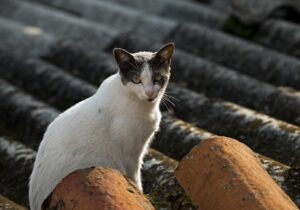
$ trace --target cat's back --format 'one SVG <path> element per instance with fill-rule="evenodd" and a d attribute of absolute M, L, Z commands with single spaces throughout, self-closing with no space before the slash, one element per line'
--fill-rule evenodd
<path fill-rule="evenodd" d="M 108 100 L 111 100 L 107 94 L 107 88 L 111 83 L 113 76 L 111 76 L 104 81 L 94 95 L 78 103 L 68 109 L 62 113 L 52 122 L 51 122 L 46 131 L 40 145 L 37 158 L 52 161 L 55 155 L 60 156 L 61 154 L 65 155 L 81 149 L 87 149 L 88 143 L 94 143 L 100 138 L 105 139 L 107 138 L 106 134 L 109 129 L 112 112 L 113 103 Z M 50 156 L 49 158 L 44 156 Z"/>
<path fill-rule="evenodd" d="M 108 112 L 109 110 L 102 108 L 106 106 L 108 100 L 110 100 L 107 95 L 107 86 L 111 83 L 112 77 L 109 77 L 103 82 L 96 93 L 92 96 L 74 105 L 59 115 L 48 127 L 45 133 L 42 141 L 40 147 L 51 142 L 51 144 L 46 146 L 48 149 L 52 147 L 56 147 L 58 144 L 60 148 L 63 148 L 64 144 L 68 144 L 70 140 L 71 141 L 75 142 L 76 139 L 89 139 L 88 135 L 93 134 L 95 130 L 101 131 L 106 124 L 110 114 Z"/>

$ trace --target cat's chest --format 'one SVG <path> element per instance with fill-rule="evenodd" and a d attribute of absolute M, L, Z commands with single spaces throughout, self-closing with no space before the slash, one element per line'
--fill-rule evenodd
<path fill-rule="evenodd" d="M 160 113 L 155 113 L 144 115 L 140 114 L 136 114 L 132 115 L 130 112 L 126 112 L 121 115 L 112 117 L 112 123 L 110 127 L 110 131 L 112 135 L 118 135 L 123 137 L 134 138 L 132 137 L 141 138 L 147 138 L 154 132 L 158 129 L 160 120 Z"/>

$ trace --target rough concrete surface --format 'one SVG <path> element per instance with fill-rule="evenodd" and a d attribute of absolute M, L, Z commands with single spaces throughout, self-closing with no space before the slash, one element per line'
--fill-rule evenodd
<path fill-rule="evenodd" d="M 230 210 L 234 209 L 249 210 L 279 210 L 283 209 L 290 210 L 294 210 L 298 209 L 292 201 L 278 186 L 271 178 L 264 169 L 254 154 L 249 148 L 235 140 L 223 137 L 216 137 L 205 141 L 191 150 L 191 151 L 180 163 L 176 173 L 176 178 L 191 198 L 193 203 L 198 207 L 208 210 Z"/>
<path fill-rule="evenodd" d="M 155 210 L 151 204 L 143 195 L 132 182 L 127 179 L 119 172 L 115 170 L 106 168 L 86 168 L 88 169 L 83 169 L 73 172 L 63 179 L 56 187 L 43 205 L 43 210 L 57 209 L 58 210 L 92 210 L 90 209 L 99 210 L 109 210 L 113 209 L 118 210 L 130 210 L 134 209 L 139 210 Z"/>

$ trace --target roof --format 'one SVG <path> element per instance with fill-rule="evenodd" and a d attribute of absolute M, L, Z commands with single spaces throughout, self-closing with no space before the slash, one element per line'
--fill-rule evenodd
<path fill-rule="evenodd" d="M 160 184 L 158 179 L 153 179 L 152 174 L 161 175 L 170 179 L 177 163 L 193 146 L 212 135 L 224 135 L 240 140 L 262 156 L 261 160 L 274 178 L 299 206 L 300 202 L 300 186 L 295 180 L 299 180 L 300 154 L 300 20 L 295 3 L 279 1 L 275 4 L 279 7 L 270 6 L 270 1 L 253 1 L 256 6 L 246 4 L 236 5 L 238 1 L 207 0 L 203 1 L 162 0 L 158 1 L 144 0 L 74 0 L 70 1 L 52 0 L 1 0 L 0 5 L 0 167 L 0 193 L 17 203 L 28 206 L 27 195 L 27 182 L 38 145 L 47 126 L 60 112 L 75 103 L 93 94 L 103 79 L 117 70 L 112 54 L 113 47 L 122 47 L 132 52 L 142 50 L 157 50 L 162 44 L 171 41 L 177 45 L 172 65 L 172 79 L 175 84 L 170 85 L 168 92 L 177 99 L 165 114 L 160 131 L 152 147 L 164 154 L 160 159 L 157 155 L 147 156 L 148 169 L 144 170 L 146 192 L 150 194 L 157 190 Z M 167 156 L 174 158 L 168 161 L 172 166 L 166 166 L 166 174 L 158 170 L 154 160 L 167 160 Z M 256 19 L 251 16 L 252 7 L 270 12 Z M 247 14 L 241 15 L 240 11 L 248 11 Z M 164 165 L 163 161 L 158 164 Z"/>

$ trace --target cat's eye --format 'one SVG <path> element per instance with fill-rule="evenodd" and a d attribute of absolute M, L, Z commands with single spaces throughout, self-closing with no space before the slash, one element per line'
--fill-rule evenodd
<path fill-rule="evenodd" d="M 155 82 L 162 80 L 164 78 L 159 74 L 155 74 L 154 77 L 154 81 L 157 81 Z"/>
<path fill-rule="evenodd" d="M 141 82 L 141 81 L 139 77 L 133 77 L 131 81 L 136 84 L 142 83 Z"/>

